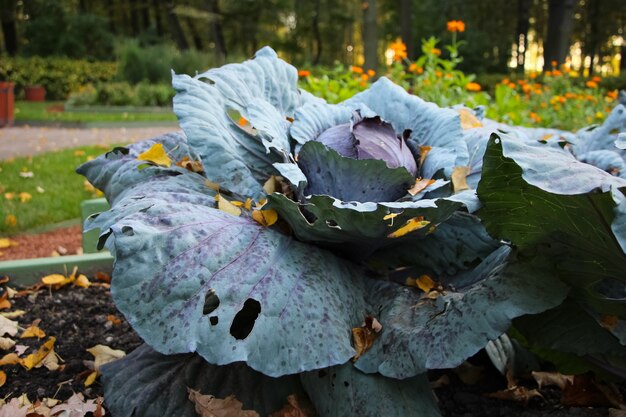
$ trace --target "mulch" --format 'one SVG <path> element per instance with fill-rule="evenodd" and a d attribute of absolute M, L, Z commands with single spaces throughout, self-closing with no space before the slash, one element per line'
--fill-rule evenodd
<path fill-rule="evenodd" d="M 9 260 L 26 259 L 64 255 L 73 255 L 79 253 L 82 249 L 82 229 L 80 225 L 65 227 L 42 233 L 36 234 L 23 234 L 9 237 L 16 245 L 1 249 L 0 262 Z"/>

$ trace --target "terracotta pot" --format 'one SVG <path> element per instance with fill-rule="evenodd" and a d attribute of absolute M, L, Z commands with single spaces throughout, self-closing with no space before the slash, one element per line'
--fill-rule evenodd
<path fill-rule="evenodd" d="M 36 85 L 34 86 L 29 86 L 25 87 L 25 101 L 31 101 L 40 102 L 45 101 L 46 89 L 42 86 Z"/>
<path fill-rule="evenodd" d="M 0 81 L 0 127 L 9 126 L 13 125 L 14 117 L 14 83 Z"/>

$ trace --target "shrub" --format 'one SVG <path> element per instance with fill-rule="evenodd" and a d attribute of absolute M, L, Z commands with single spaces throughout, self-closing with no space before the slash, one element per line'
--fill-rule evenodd
<path fill-rule="evenodd" d="M 47 57 L 49 58 L 35 57 L 25 58 L 21 57 L 13 58 L 3 57 L 0 61 L 0 78 L 16 83 L 16 93 L 20 94 L 24 87 L 30 85 L 41 85 L 45 87 L 47 92 L 46 97 L 51 100 L 66 99 L 71 91 L 77 91 L 80 87 L 90 83 L 110 82 L 115 76 L 118 65 L 114 62 L 93 62 L 63 58 Z"/>
<path fill-rule="evenodd" d="M 76 106 L 87 105 L 133 106 L 170 106 L 174 93 L 173 88 L 168 84 L 155 84 L 141 83 L 137 85 L 132 85 L 125 82 L 113 82 L 111 83 L 102 83 L 94 85 L 89 84 L 80 88 L 75 92 L 71 94 L 68 100 L 68 104 Z"/>

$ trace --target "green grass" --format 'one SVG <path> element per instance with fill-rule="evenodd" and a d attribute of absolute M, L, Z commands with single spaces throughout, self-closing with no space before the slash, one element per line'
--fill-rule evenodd
<path fill-rule="evenodd" d="M 87 160 L 90 156 L 95 157 L 109 150 L 100 146 L 86 146 L 77 148 L 39 155 L 31 158 L 17 158 L 13 160 L 0 161 L 0 236 L 11 235 L 28 230 L 80 217 L 79 205 L 82 200 L 99 197 L 95 191 L 87 191 L 84 186 L 85 178 L 75 173 L 76 167 Z M 32 197 L 29 202 L 21 202 L 18 194 L 23 192 L 29 193 Z M 14 227 L 5 223 L 8 215 L 16 216 L 17 223 Z M 35 175 L 31 178 L 20 177 L 20 172 L 31 172 Z M 6 193 L 14 193 L 13 200 L 6 199 Z"/>
<path fill-rule="evenodd" d="M 117 111 L 113 109 L 105 111 L 63 111 L 63 102 L 38 102 L 16 101 L 15 106 L 15 120 L 19 122 L 60 122 L 83 123 L 120 122 L 176 122 L 176 118 L 173 112 L 167 111 L 162 112 L 138 111 Z"/>

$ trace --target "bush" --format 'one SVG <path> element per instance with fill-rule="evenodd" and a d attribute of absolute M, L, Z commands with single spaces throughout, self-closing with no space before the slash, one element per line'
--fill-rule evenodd
<path fill-rule="evenodd" d="M 45 87 L 47 92 L 47 98 L 53 100 L 66 99 L 72 91 L 78 91 L 80 87 L 89 84 L 105 83 L 113 80 L 117 70 L 117 64 L 113 62 L 91 62 L 84 60 L 79 60 L 63 58 L 44 58 L 40 57 L 22 58 L 10 58 L 4 57 L 0 62 L 0 80 L 7 80 L 15 83 L 18 96 L 26 85 L 41 85 Z"/>
<path fill-rule="evenodd" d="M 74 106 L 97 105 L 124 106 L 170 106 L 175 92 L 169 84 L 149 84 L 144 82 L 134 86 L 126 82 L 114 82 L 83 86 L 70 96 L 67 103 Z"/>
<path fill-rule="evenodd" d="M 143 46 L 135 40 L 123 43 L 118 49 L 119 64 L 118 71 L 118 79 L 133 84 L 137 84 L 143 81 L 154 83 L 171 83 L 171 69 L 178 73 L 187 73 L 192 74 L 203 71 L 214 65 L 211 55 L 193 50 L 179 52 L 174 46 L 167 44 L 161 44 L 149 46 Z"/>

